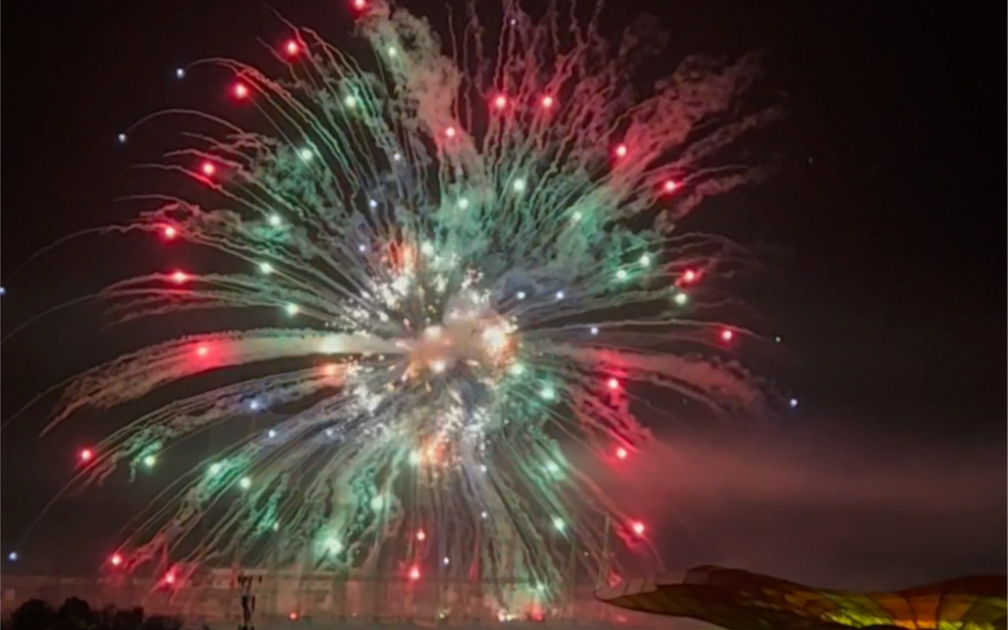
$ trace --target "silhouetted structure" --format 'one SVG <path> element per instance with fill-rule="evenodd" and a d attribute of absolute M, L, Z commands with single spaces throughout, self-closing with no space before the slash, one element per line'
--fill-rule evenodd
<path fill-rule="evenodd" d="M 241 590 L 241 602 L 243 622 L 239 630 L 254 630 L 253 618 L 256 602 L 256 597 L 253 591 L 253 585 L 256 578 L 252 576 L 241 574 L 238 578 L 238 583 Z M 258 576 L 258 581 L 261 585 L 262 580 L 262 576 Z"/>
<path fill-rule="evenodd" d="M 1006 594 L 1008 583 L 1006 576 L 982 576 L 961 578 L 893 592 L 861 593 L 816 588 L 746 571 L 706 566 L 692 569 L 681 583 L 636 579 L 625 581 L 614 587 L 600 589 L 595 595 L 600 600 L 625 609 L 698 619 L 731 630 L 838 630 L 844 628 L 902 629 L 911 628 L 938 628 L 942 630 L 981 630 L 1006 628 Z"/>

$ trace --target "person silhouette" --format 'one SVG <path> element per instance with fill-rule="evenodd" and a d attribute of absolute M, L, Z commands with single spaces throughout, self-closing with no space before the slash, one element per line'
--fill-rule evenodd
<path fill-rule="evenodd" d="M 243 621 L 239 630 L 254 630 L 254 625 L 252 622 L 252 618 L 255 608 L 256 598 L 253 589 L 253 581 L 262 582 L 262 578 L 260 575 L 257 580 L 251 576 L 240 574 L 238 578 L 238 582 L 241 589 L 241 601 Z"/>

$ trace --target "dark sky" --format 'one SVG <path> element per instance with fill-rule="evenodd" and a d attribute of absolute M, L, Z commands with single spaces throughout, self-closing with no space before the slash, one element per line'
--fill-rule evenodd
<path fill-rule="evenodd" d="M 775 425 L 732 439 L 674 440 L 683 466 L 658 518 L 669 520 L 670 566 L 711 561 L 785 573 L 791 577 L 854 585 L 905 582 L 1006 567 L 1006 262 L 1004 8 L 992 3 L 798 2 L 679 2 L 620 0 L 618 16 L 646 10 L 658 16 L 673 41 L 667 72 L 681 52 L 766 50 L 767 82 L 786 93 L 790 116 L 768 135 L 779 170 L 767 183 L 730 199 L 717 213 L 725 232 L 778 252 L 754 300 L 768 325 L 783 335 L 795 364 L 772 368 L 781 385 L 801 397 L 799 412 Z M 285 29 L 265 5 L 243 1 L 72 2 L 40 0 L 5 4 L 3 225 L 0 261 L 5 272 L 61 235 L 127 218 L 136 209 L 114 199 L 138 188 L 129 166 L 154 157 L 142 133 L 118 147 L 115 134 L 140 117 L 170 105 L 219 108 L 217 80 L 174 80 L 177 65 L 217 54 L 255 60 L 264 58 L 257 42 L 282 40 Z M 2 432 L 2 514 L 0 546 L 9 551 L 36 512 L 73 470 L 67 454 L 101 426 L 77 422 L 40 441 L 39 412 Z M 5 332 L 40 310 L 139 266 L 159 265 L 134 241 L 110 260 L 101 256 L 108 240 L 69 245 L 36 262 L 8 286 L 3 300 Z M 90 362 L 94 343 L 114 344 L 77 317 L 56 317 L 12 340 L 2 348 L 2 408 L 5 419 L 37 393 Z M 350 22 L 342 2 L 275 2 L 270 5 L 294 23 L 315 27 L 331 40 L 343 41 Z M 89 500 L 113 510 L 122 507 L 115 494 L 139 492 L 131 488 L 104 489 L 67 503 L 66 514 Z M 22 547 L 26 563 L 60 533 L 51 525 Z M 112 544 L 96 525 L 97 547 Z"/>

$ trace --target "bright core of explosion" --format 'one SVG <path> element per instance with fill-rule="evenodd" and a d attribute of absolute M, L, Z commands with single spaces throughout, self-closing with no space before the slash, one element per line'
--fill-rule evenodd
<path fill-rule="evenodd" d="M 457 369 L 468 369 L 473 371 L 495 373 L 507 367 L 513 359 L 516 340 L 513 335 L 517 329 L 517 325 L 498 314 L 489 306 L 488 296 L 468 290 L 449 303 L 443 322 L 427 326 L 414 339 L 402 341 L 400 345 L 407 350 L 410 360 L 409 374 L 431 376 L 448 374 Z"/>

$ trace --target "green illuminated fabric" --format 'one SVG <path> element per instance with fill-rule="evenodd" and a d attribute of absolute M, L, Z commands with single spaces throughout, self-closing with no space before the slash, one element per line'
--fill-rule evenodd
<path fill-rule="evenodd" d="M 860 593 L 816 588 L 745 571 L 705 566 L 690 570 L 683 581 L 635 579 L 622 582 L 614 587 L 601 589 L 595 594 L 599 600 L 626 609 L 701 620 L 732 630 L 768 629 L 783 630 L 819 630 L 847 628 L 892 628 L 958 630 L 1006 629 L 1006 576 L 982 576 L 961 578 L 893 592 Z"/>

